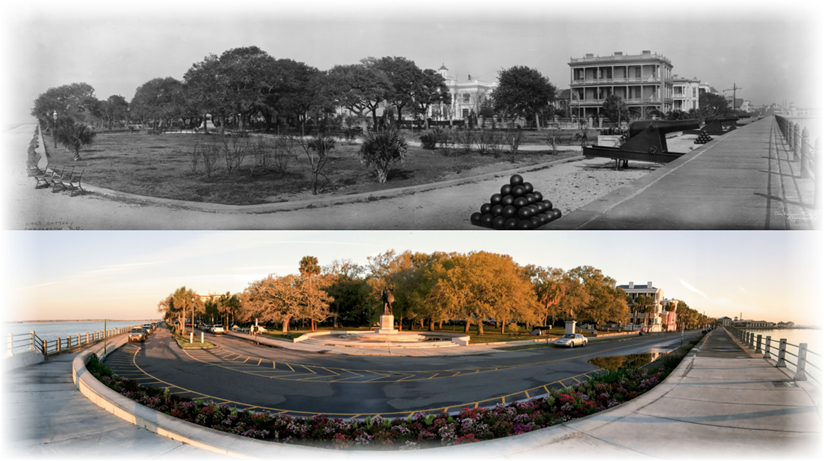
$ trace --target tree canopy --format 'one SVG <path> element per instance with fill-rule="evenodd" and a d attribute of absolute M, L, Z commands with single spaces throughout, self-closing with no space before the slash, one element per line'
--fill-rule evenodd
<path fill-rule="evenodd" d="M 556 88 L 550 81 L 537 70 L 524 66 L 516 66 L 499 72 L 499 86 L 493 91 L 491 96 L 494 102 L 495 110 L 504 114 L 509 117 L 522 117 L 527 118 L 535 117 L 536 125 L 540 127 L 538 115 L 555 99 Z"/>

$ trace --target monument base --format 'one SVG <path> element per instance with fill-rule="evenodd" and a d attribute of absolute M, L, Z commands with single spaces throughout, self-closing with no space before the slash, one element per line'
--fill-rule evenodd
<path fill-rule="evenodd" d="M 394 328 L 394 315 L 381 315 L 380 320 L 380 325 L 377 331 L 378 334 L 397 334 L 399 331 Z"/>

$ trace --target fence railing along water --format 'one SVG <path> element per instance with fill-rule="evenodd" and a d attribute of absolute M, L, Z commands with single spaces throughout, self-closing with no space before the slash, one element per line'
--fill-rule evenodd
<path fill-rule="evenodd" d="M 812 381 L 821 388 L 822 369 L 815 365 L 808 359 L 808 355 L 816 357 L 820 360 L 822 356 L 808 349 L 808 343 L 791 344 L 785 338 L 775 339 L 770 336 L 763 337 L 763 334 L 742 330 L 735 327 L 726 327 L 737 339 L 743 343 L 756 354 L 764 354 L 763 358 L 774 360 L 777 368 L 787 368 L 794 369 L 795 373 L 793 380 L 798 381 Z M 790 352 L 795 349 L 796 353 Z M 809 370 L 810 367 L 816 371 Z"/>
<path fill-rule="evenodd" d="M 7 357 L 19 353 L 26 351 L 35 351 L 47 357 L 59 353 L 96 343 L 111 337 L 126 333 L 132 328 L 130 327 L 121 327 L 69 335 L 64 338 L 57 338 L 50 340 L 39 338 L 34 330 L 24 334 L 7 334 Z"/>
<path fill-rule="evenodd" d="M 775 115 L 779 130 L 793 153 L 793 161 L 801 161 L 800 174 L 802 179 L 807 179 L 811 178 L 814 182 L 815 189 L 814 196 L 814 203 L 816 206 L 819 194 L 819 178 L 818 174 L 821 167 L 820 159 L 821 147 L 821 140 L 820 136 L 815 139 L 814 144 L 811 139 L 809 128 L 802 123 L 805 119 L 794 119 L 779 115 Z"/>

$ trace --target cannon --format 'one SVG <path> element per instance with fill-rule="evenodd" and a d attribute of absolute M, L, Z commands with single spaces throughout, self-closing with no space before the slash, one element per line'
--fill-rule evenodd
<path fill-rule="evenodd" d="M 668 152 L 666 134 L 674 132 L 696 129 L 700 126 L 698 120 L 653 120 L 651 121 L 637 121 L 630 124 L 629 131 L 629 139 L 619 147 L 591 146 L 585 146 L 583 150 L 584 156 L 588 158 L 600 157 L 613 159 L 617 162 L 622 159 L 626 168 L 628 160 L 643 161 L 657 163 L 668 163 L 680 157 L 683 153 Z"/>
<path fill-rule="evenodd" d="M 728 132 L 736 129 L 736 123 L 739 119 L 739 117 L 735 115 L 731 116 L 707 117 L 706 123 L 703 129 L 710 135 L 722 135 Z"/>

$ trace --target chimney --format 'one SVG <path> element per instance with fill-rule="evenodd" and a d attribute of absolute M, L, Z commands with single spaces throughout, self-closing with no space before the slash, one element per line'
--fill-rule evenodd
<path fill-rule="evenodd" d="M 643 50 L 642 53 L 644 55 L 650 55 L 651 53 L 651 51 L 649 50 Z"/>
<path fill-rule="evenodd" d="M 653 286 L 652 282 L 650 280 L 647 284 L 647 288 L 652 288 Z"/>
<path fill-rule="evenodd" d="M 614 52 L 614 56 L 622 56 L 623 54 L 623 52 L 617 51 L 619 52 Z"/>
<path fill-rule="evenodd" d="M 633 289 L 634 287 L 634 282 L 630 281 L 629 284 L 629 289 Z"/>
<path fill-rule="evenodd" d="M 594 55 L 593 53 L 587 53 L 586 56 L 587 58 L 591 58 L 595 56 Z"/>

